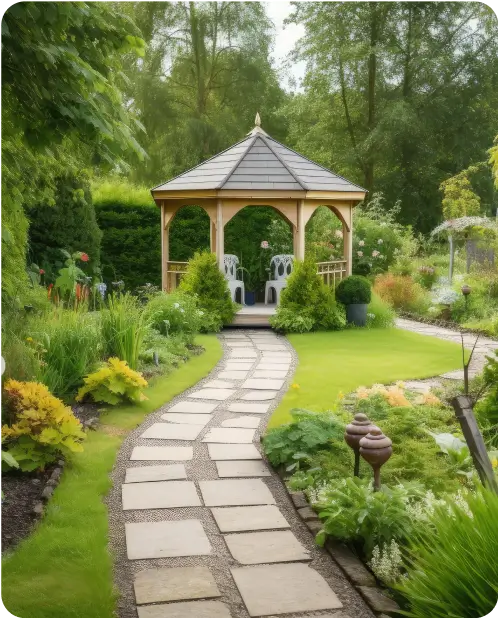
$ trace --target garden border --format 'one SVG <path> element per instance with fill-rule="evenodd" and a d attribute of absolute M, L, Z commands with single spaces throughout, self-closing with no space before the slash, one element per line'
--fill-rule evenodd
<path fill-rule="evenodd" d="M 487 331 L 476 329 L 465 328 L 455 322 L 432 318 L 426 318 L 409 312 L 401 311 L 397 311 L 397 317 L 409 320 L 423 324 L 433 325 L 467 334 L 473 334 L 483 336 L 494 341 L 498 341 L 498 336 L 491 334 Z"/>

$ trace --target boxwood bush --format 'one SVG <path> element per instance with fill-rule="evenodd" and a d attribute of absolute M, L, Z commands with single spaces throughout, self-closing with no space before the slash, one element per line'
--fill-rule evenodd
<path fill-rule="evenodd" d="M 367 279 L 361 276 L 354 275 L 346 278 L 339 283 L 335 291 L 336 300 L 345 305 L 356 304 L 369 304 L 371 300 L 371 288 Z"/>

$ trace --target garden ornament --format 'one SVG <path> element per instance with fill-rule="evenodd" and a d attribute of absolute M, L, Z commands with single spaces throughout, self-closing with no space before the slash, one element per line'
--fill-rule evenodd
<path fill-rule="evenodd" d="M 467 308 L 468 301 L 468 297 L 470 294 L 472 290 L 470 286 L 466 284 L 465 284 L 461 287 L 461 291 L 464 297 L 465 301 L 465 305 Z"/>
<path fill-rule="evenodd" d="M 392 454 L 392 441 L 377 427 L 373 427 L 369 433 L 360 440 L 360 454 L 371 466 L 374 472 L 374 491 L 379 491 L 381 486 L 380 477 L 380 469 L 383 464 L 386 463 Z"/>
<path fill-rule="evenodd" d="M 353 449 L 355 457 L 354 472 L 354 476 L 359 477 L 360 451 L 360 440 L 368 434 L 369 434 L 372 429 L 376 428 L 364 413 L 359 413 L 354 416 L 354 420 L 349 424 L 346 427 L 344 438 L 347 444 Z"/>

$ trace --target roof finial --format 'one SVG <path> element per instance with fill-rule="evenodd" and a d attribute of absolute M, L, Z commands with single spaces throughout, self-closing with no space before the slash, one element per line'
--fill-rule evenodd
<path fill-rule="evenodd" d="M 259 112 L 256 113 L 255 122 L 255 126 L 260 127 L 261 127 L 261 119 L 259 113 Z"/>
<path fill-rule="evenodd" d="M 258 135 L 256 134 L 268 135 L 261 127 L 261 119 L 258 111 L 256 114 L 255 121 L 255 125 L 253 129 L 247 134 L 250 135 Z"/>

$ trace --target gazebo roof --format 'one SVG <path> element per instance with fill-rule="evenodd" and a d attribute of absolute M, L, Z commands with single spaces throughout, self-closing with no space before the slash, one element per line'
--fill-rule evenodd
<path fill-rule="evenodd" d="M 153 191 L 218 190 L 222 189 L 237 190 L 270 190 L 356 192 L 366 192 L 366 190 L 301 155 L 280 143 L 268 135 L 260 128 L 258 114 L 255 127 L 246 138 L 231 147 L 169 181 L 154 188 Z"/>

